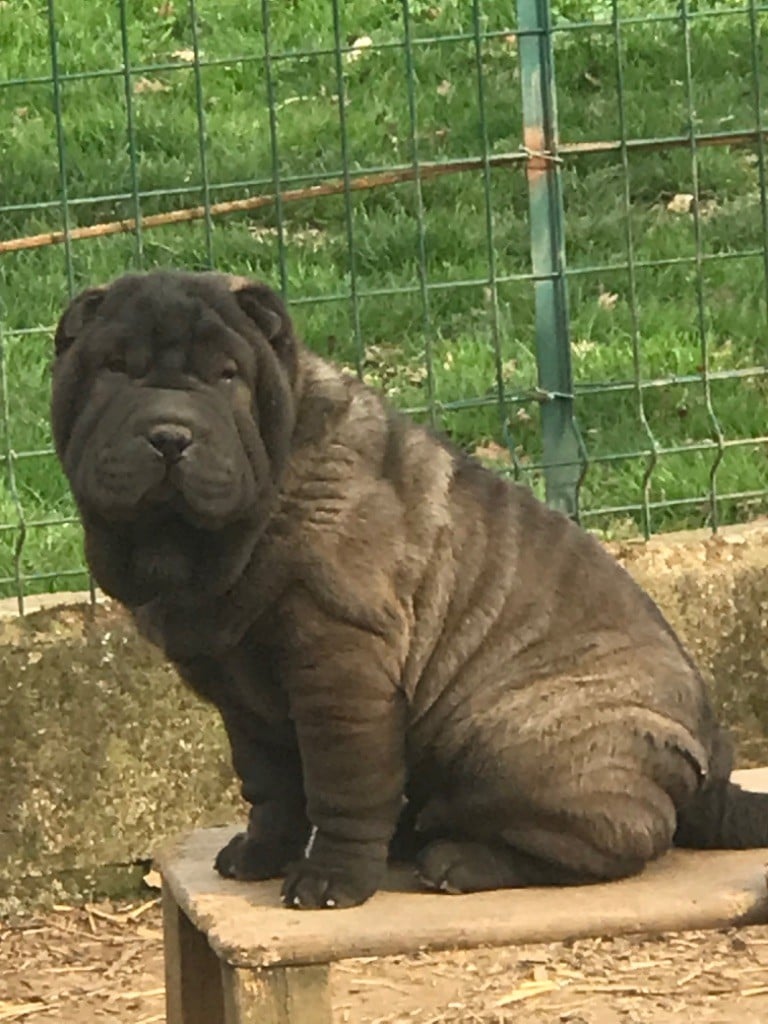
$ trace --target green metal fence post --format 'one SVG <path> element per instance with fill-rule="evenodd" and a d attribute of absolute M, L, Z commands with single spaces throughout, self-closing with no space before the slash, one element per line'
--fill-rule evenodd
<path fill-rule="evenodd" d="M 282 175 L 279 148 L 279 130 L 277 112 L 277 101 L 272 56 L 270 0 L 262 0 L 261 5 L 263 48 L 263 61 L 269 122 L 270 158 L 272 183 L 275 199 L 275 210 L 277 234 L 277 247 L 280 290 L 284 299 L 288 299 L 288 277 L 287 248 L 285 234 L 285 218 L 282 194 Z"/>
<path fill-rule="evenodd" d="M 558 138 L 554 68 L 551 33 L 551 20 L 548 0 L 518 0 L 519 51 L 522 87 L 524 144 L 527 155 L 532 269 L 535 280 L 536 347 L 541 406 L 542 441 L 547 503 L 573 517 L 578 517 L 578 488 L 585 464 L 583 449 L 574 417 L 564 241 L 564 220 L 559 163 L 557 154 Z"/>

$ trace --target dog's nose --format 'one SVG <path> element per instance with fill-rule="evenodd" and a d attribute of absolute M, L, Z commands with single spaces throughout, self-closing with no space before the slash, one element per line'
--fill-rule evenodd
<path fill-rule="evenodd" d="M 163 456 L 167 463 L 171 464 L 179 461 L 185 450 L 192 444 L 192 433 L 187 427 L 177 424 L 160 424 L 155 426 L 149 431 L 148 438 L 150 444 Z"/>

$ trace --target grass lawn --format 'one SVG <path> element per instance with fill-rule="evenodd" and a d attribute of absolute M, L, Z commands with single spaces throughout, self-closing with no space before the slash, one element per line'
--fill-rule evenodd
<path fill-rule="evenodd" d="M 351 171 L 481 155 L 485 136 L 491 154 L 515 152 L 521 141 L 521 97 L 514 0 L 479 0 L 485 122 L 481 125 L 472 0 L 410 0 L 407 26 L 401 0 L 345 0 L 335 32 L 330 0 L 270 1 L 270 66 L 265 67 L 262 4 L 237 0 L 198 0 L 196 23 L 183 0 L 133 0 L 122 24 L 120 4 L 56 0 L 58 90 L 53 91 L 47 5 L 39 0 L 0 0 L 0 239 L 62 228 L 64 186 L 70 227 L 134 216 L 138 191 L 142 214 L 269 192 L 276 178 L 287 189 L 341 175 L 345 154 Z M 0 454 L 17 453 L 0 486 L 0 593 L 14 593 L 17 561 L 28 592 L 83 586 L 81 540 L 66 487 L 51 454 L 47 416 L 50 331 L 71 290 L 135 267 L 214 265 L 284 285 L 305 338 L 318 350 L 361 370 L 405 408 L 423 410 L 432 402 L 436 422 L 460 443 L 542 491 L 537 403 L 533 400 L 496 401 L 498 382 L 518 399 L 536 385 L 533 287 L 519 276 L 531 272 L 527 188 L 522 166 L 492 169 L 487 196 L 481 171 L 341 196 L 319 198 L 203 222 L 0 255 L 0 323 L 8 417 L 0 426 Z M 738 521 L 768 510 L 768 356 L 765 198 L 761 202 L 759 148 L 700 147 L 695 169 L 689 147 L 629 151 L 627 178 L 618 153 L 565 158 L 563 172 L 576 412 L 590 462 L 580 494 L 586 525 L 615 536 L 638 532 L 645 485 L 655 531 L 710 523 L 709 487 L 714 471 L 720 522 Z M 768 53 L 754 49 L 746 0 L 689 1 L 688 50 L 676 0 L 619 0 L 620 32 L 612 27 L 610 1 L 566 0 L 557 5 L 556 61 L 561 138 L 566 142 L 619 139 L 623 126 L 630 139 L 680 136 L 691 117 L 698 133 L 749 131 L 756 127 L 756 88 L 762 96 L 762 124 L 768 126 Z M 632 387 L 602 390 L 599 384 L 632 382 L 637 371 L 642 379 L 668 382 L 644 390 L 643 415 Z M 756 5 L 753 24 L 768 35 L 768 5 Z M 56 106 L 66 151 L 63 169 L 58 158 Z M 699 219 L 678 198 L 697 191 Z M 637 265 L 633 281 L 626 269 L 629 233 Z M 700 377 L 705 358 L 712 373 L 709 399 Z M 343 136 L 340 128 L 339 63 L 344 75 Z M 336 61 L 336 37 L 353 51 Z M 727 442 L 721 453 L 710 444 L 714 435 Z M 623 92 L 617 88 L 617 55 L 621 63 Z M 500 284 L 489 287 L 491 260 Z"/>

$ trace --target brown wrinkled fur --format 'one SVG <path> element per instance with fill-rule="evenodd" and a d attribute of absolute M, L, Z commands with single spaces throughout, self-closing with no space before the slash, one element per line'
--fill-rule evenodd
<path fill-rule="evenodd" d="M 218 855 L 219 871 L 242 879 L 284 874 L 286 902 L 301 907 L 353 905 L 378 888 L 387 854 L 416 857 L 424 882 L 445 891 L 597 881 L 633 873 L 677 841 L 694 845 L 761 845 L 768 842 L 764 800 L 726 783 L 731 761 L 696 668 L 655 606 L 593 538 L 520 487 L 508 484 L 427 431 L 396 415 L 379 395 L 300 345 L 280 300 L 265 286 L 218 274 L 133 274 L 77 298 L 58 325 L 52 415 L 56 445 L 84 521 L 88 561 L 100 586 L 130 607 L 144 632 L 165 650 L 190 685 L 220 708 L 245 796 L 253 806 L 248 830 Z M 170 467 L 147 438 L 170 425 L 189 445 Z"/>

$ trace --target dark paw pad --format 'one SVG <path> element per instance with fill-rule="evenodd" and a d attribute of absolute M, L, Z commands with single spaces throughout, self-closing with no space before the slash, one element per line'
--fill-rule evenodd
<path fill-rule="evenodd" d="M 454 894 L 514 887 L 520 884 L 520 878 L 514 867 L 514 855 L 512 851 L 501 848 L 497 849 L 480 843 L 441 840 L 430 843 L 417 858 L 417 873 L 425 886 L 439 891 Z"/>
<path fill-rule="evenodd" d="M 363 903 L 375 892 L 379 884 L 379 871 L 367 870 L 359 865 L 347 870 L 340 868 L 336 870 L 319 865 L 315 866 L 311 861 L 305 859 L 289 867 L 282 891 L 282 901 L 287 907 L 298 909 L 340 909 L 353 907 Z"/>
<path fill-rule="evenodd" d="M 282 876 L 289 861 L 296 856 L 296 848 L 282 843 L 266 843 L 255 841 L 244 832 L 235 835 L 225 847 L 218 853 L 214 865 L 217 872 L 224 877 L 245 881 L 253 881 L 264 880 Z"/>

